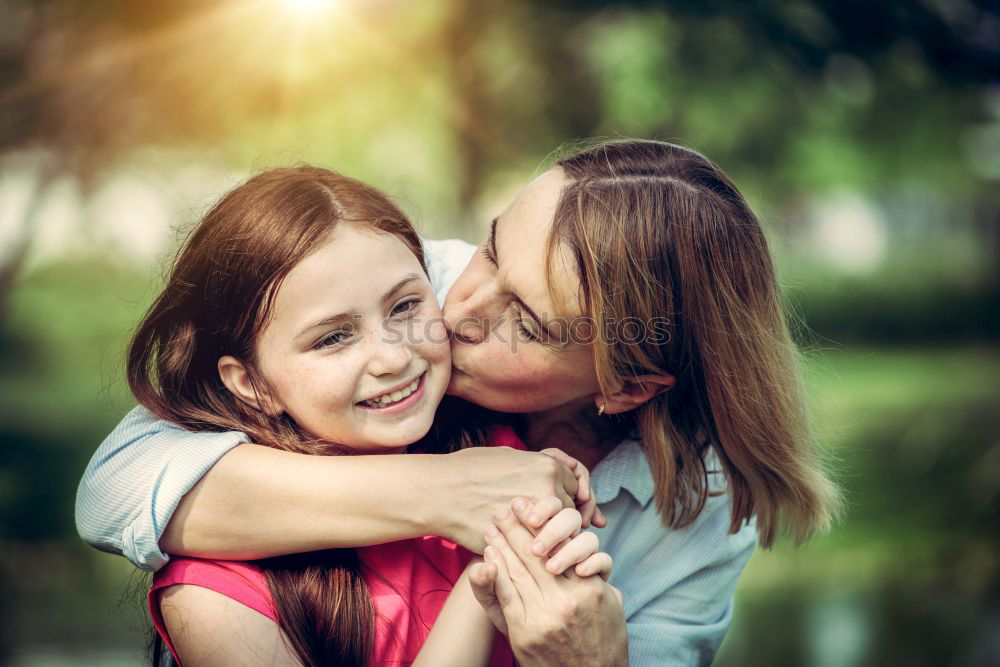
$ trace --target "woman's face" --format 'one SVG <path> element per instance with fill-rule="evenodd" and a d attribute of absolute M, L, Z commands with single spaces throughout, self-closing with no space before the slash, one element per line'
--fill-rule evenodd
<path fill-rule="evenodd" d="M 277 291 L 270 320 L 258 340 L 258 368 L 268 384 L 273 405 L 291 416 L 299 426 L 314 437 L 368 453 L 400 451 L 426 434 L 448 384 L 451 365 L 448 338 L 434 294 L 417 258 L 398 237 L 340 224 L 325 244 L 294 267 Z"/>
<path fill-rule="evenodd" d="M 448 293 L 444 308 L 445 318 L 454 335 L 452 343 L 453 370 L 448 393 L 495 410 L 509 412 L 533 412 L 570 404 L 592 404 L 599 389 L 590 347 L 585 336 L 569 335 L 580 332 L 582 309 L 579 299 L 580 282 L 570 258 L 557 250 L 550 277 L 547 269 L 546 249 L 555 211 L 566 180 L 561 169 L 553 168 L 535 179 L 493 223 L 491 234 Z M 551 277 L 557 302 L 553 302 L 547 281 Z"/>

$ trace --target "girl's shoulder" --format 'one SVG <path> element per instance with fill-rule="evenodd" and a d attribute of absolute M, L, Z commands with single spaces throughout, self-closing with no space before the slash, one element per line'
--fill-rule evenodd
<path fill-rule="evenodd" d="M 490 427 L 488 444 L 491 446 L 505 446 L 520 450 L 528 450 L 525 444 L 519 437 L 511 426 L 503 424 L 498 424 Z"/>
<path fill-rule="evenodd" d="M 274 602 L 263 571 L 252 563 L 244 562 L 203 559 L 190 557 L 174 557 L 155 573 L 149 595 L 151 604 L 158 591 L 173 585 L 194 585 L 209 589 L 233 599 L 273 620 L 277 620 Z"/>

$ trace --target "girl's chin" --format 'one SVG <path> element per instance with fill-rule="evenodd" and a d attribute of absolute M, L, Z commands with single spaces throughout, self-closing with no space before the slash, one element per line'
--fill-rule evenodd
<path fill-rule="evenodd" d="M 412 428 L 400 429 L 387 429 L 381 433 L 373 431 L 368 439 L 368 443 L 365 447 L 367 453 L 384 453 L 373 450 L 385 450 L 385 452 L 392 452 L 403 449 L 417 442 L 429 432 L 432 424 L 432 419 L 428 419 L 426 423 L 414 424 Z M 379 444 L 372 444 L 374 442 Z"/>
<path fill-rule="evenodd" d="M 342 449 L 345 454 L 356 455 L 367 455 L 393 453 L 401 453 L 409 446 L 423 438 L 430 431 L 433 415 L 425 420 L 418 423 L 373 429 L 365 429 L 348 435 L 342 431 L 335 436 L 318 436 L 318 439 L 331 443 L 337 443 L 336 448 Z"/>

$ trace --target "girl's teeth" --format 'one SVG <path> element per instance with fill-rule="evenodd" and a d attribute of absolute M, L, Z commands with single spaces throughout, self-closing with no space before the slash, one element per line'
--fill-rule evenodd
<path fill-rule="evenodd" d="M 377 408 L 386 406 L 399 401 L 413 393 L 419 385 L 419 377 L 408 386 L 401 390 L 384 395 L 375 399 L 363 401 L 367 406 Z"/>

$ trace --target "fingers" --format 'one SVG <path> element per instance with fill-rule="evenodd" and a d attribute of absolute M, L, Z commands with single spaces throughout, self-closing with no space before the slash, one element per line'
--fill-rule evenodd
<path fill-rule="evenodd" d="M 494 588 L 497 575 L 497 567 L 493 562 L 484 562 L 472 566 L 469 571 L 469 580 L 477 601 L 486 609 L 499 604 Z"/>
<path fill-rule="evenodd" d="M 573 538 L 552 555 L 548 560 L 545 567 L 548 572 L 554 575 L 560 574 L 568 568 L 582 563 L 597 553 L 600 546 L 599 540 L 595 534 L 588 532 L 583 532 Z M 576 574 L 580 574 L 579 569 Z"/>
<path fill-rule="evenodd" d="M 577 510 L 565 508 L 561 510 L 546 523 L 538 532 L 531 546 L 531 552 L 537 556 L 547 555 L 557 545 L 568 539 L 573 538 L 581 532 L 581 516 Z"/>
<path fill-rule="evenodd" d="M 607 581 L 611 573 L 613 563 L 612 558 L 609 554 L 602 552 L 597 552 L 588 557 L 582 562 L 577 564 L 574 569 L 575 573 L 581 577 L 587 577 L 597 575 Z"/>
<path fill-rule="evenodd" d="M 521 597 L 510 576 L 505 560 L 498 552 L 496 548 L 491 545 L 486 547 L 484 554 L 484 565 L 495 569 L 495 575 L 493 576 L 495 596 L 505 617 L 509 619 L 524 619 L 524 607 Z M 476 599 L 480 599 L 478 593 Z"/>
<path fill-rule="evenodd" d="M 502 607 L 495 591 L 495 584 L 498 572 L 497 566 L 493 563 L 483 562 L 471 565 L 468 577 L 474 596 L 494 624 L 502 633 L 507 634 L 508 630 Z"/>
<path fill-rule="evenodd" d="M 599 506 L 598 507 L 595 502 L 595 511 L 592 520 L 593 525 L 598 528 L 602 528 L 606 527 L 608 523 L 606 518 Z"/>
<path fill-rule="evenodd" d="M 544 571 L 544 566 L 539 559 L 531 554 L 530 547 L 532 538 L 530 534 L 509 511 L 503 510 L 495 515 L 495 526 L 490 527 L 484 535 L 486 542 L 498 552 L 510 578 L 527 605 L 540 600 L 539 579 L 545 577 L 552 578 Z"/>
<path fill-rule="evenodd" d="M 589 528 L 593 520 L 594 515 L 597 510 L 596 498 L 591 493 L 591 498 L 586 503 L 577 506 L 577 508 L 581 514 L 581 524 L 582 528 Z"/>
<path fill-rule="evenodd" d="M 482 593 L 485 599 L 495 598 L 494 585 L 497 573 L 497 569 L 495 563 L 485 562 L 472 565 L 469 571 L 469 578 L 474 590 Z M 481 597 L 477 592 L 477 600 Z"/>
<path fill-rule="evenodd" d="M 522 498 L 515 498 L 512 502 L 512 509 L 517 517 L 533 534 L 537 535 L 540 528 L 564 507 L 557 497 L 550 496 L 533 504 L 529 501 Z M 596 499 L 592 496 L 585 506 L 578 508 L 582 516 L 589 507 L 593 512 L 591 522 L 594 527 L 602 528 L 607 526 L 607 520 L 600 509 L 596 504 Z M 586 518 L 584 515 L 581 524 L 582 529 L 588 527 Z"/>
<path fill-rule="evenodd" d="M 575 495 L 576 504 L 582 504 L 588 501 L 592 495 L 589 480 L 589 472 L 586 467 L 576 459 L 557 448 L 547 448 L 539 452 L 554 458 L 561 463 L 574 474 L 575 479 L 577 480 L 577 489 Z"/>
<path fill-rule="evenodd" d="M 566 498 L 560 497 L 566 507 L 575 507 L 576 503 L 575 498 L 579 488 L 576 476 L 573 471 L 560 464 L 559 468 L 562 485 L 562 491 L 566 494 Z"/>
<path fill-rule="evenodd" d="M 511 506 L 518 520 L 534 534 L 553 516 L 563 509 L 563 505 L 559 499 L 552 495 L 533 504 L 522 498 L 515 498 L 512 502 Z"/>

